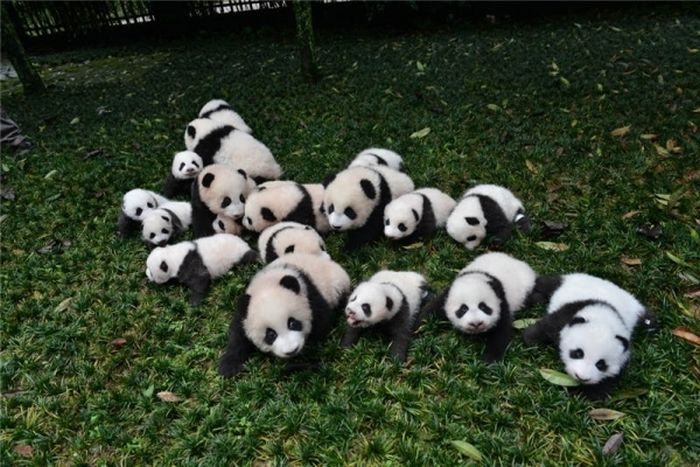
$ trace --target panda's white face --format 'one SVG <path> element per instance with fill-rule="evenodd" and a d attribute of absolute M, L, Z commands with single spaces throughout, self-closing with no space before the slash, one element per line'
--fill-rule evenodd
<path fill-rule="evenodd" d="M 560 334 L 560 355 L 566 370 L 569 375 L 584 384 L 596 384 L 605 378 L 618 375 L 629 358 L 629 341 L 626 336 L 625 330 L 618 324 L 611 321 L 615 317 L 602 315 L 613 312 L 609 310 L 595 310 L 598 316 L 590 316 L 593 306 L 587 308 L 586 312 L 579 312 L 570 323 L 563 328 Z"/>
<path fill-rule="evenodd" d="M 468 334 L 477 334 L 485 332 L 494 327 L 500 316 L 501 303 L 494 291 L 488 283 L 488 279 L 480 274 L 468 274 L 457 278 L 452 285 L 444 306 L 446 316 L 456 329 Z"/>
<path fill-rule="evenodd" d="M 243 227 L 239 219 L 235 219 L 227 217 L 223 215 L 219 214 L 215 219 L 212 224 L 213 229 L 217 233 L 227 233 L 236 235 L 240 235 L 243 231 Z"/>
<path fill-rule="evenodd" d="M 148 212 L 143 220 L 142 227 L 142 237 L 145 242 L 154 246 L 165 246 L 175 232 L 172 215 L 163 209 L 155 209 Z"/>
<path fill-rule="evenodd" d="M 343 231 L 361 228 L 369 218 L 380 197 L 378 175 L 374 172 L 363 167 L 354 167 L 341 172 L 336 177 L 326 188 L 324 195 L 323 208 L 332 229 Z"/>
<path fill-rule="evenodd" d="M 486 221 L 480 203 L 476 197 L 466 197 L 455 208 L 448 218 L 446 226 L 446 230 L 451 237 L 458 242 L 464 244 L 467 249 L 472 250 L 479 246 L 486 236 Z"/>
<path fill-rule="evenodd" d="M 124 195 L 122 209 L 126 216 L 137 221 L 142 221 L 147 212 L 158 207 L 158 202 L 147 190 L 135 189 L 128 192 Z"/>
<path fill-rule="evenodd" d="M 213 213 L 222 215 L 233 219 L 237 219 L 243 216 L 245 204 L 247 197 L 254 187 L 254 182 L 242 171 L 218 164 L 213 164 L 204 169 L 198 176 L 200 186 L 199 193 L 201 199 Z"/>
<path fill-rule="evenodd" d="M 415 195 L 405 195 L 388 204 L 385 209 L 384 216 L 384 233 L 388 238 L 395 239 L 403 238 L 415 232 L 417 226 L 420 221 L 420 216 L 419 211 L 411 204 L 409 199 L 403 199 L 409 196 L 412 197 Z"/>
<path fill-rule="evenodd" d="M 147 259 L 146 272 L 147 278 L 152 282 L 159 284 L 165 283 L 177 274 L 177 269 L 172 260 L 167 253 L 166 249 L 162 247 L 156 247 L 149 255 Z"/>
<path fill-rule="evenodd" d="M 318 255 L 330 259 L 330 257 L 327 253 L 324 241 L 312 227 L 308 226 L 301 226 L 298 228 L 292 228 L 283 230 L 273 238 L 273 247 L 278 256 L 294 253 L 304 253 Z"/>
<path fill-rule="evenodd" d="M 345 310 L 346 319 L 349 326 L 363 328 L 369 327 L 378 323 L 392 318 L 395 314 L 400 304 L 395 302 L 387 294 L 384 286 L 374 282 L 363 282 L 355 289 L 351 295 Z"/>
<path fill-rule="evenodd" d="M 171 171 L 173 176 L 178 179 L 192 179 L 203 169 L 203 161 L 199 155 L 191 151 L 182 151 L 174 155 Z"/>

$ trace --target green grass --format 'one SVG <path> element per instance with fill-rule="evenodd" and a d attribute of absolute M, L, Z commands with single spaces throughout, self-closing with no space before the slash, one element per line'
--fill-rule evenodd
<path fill-rule="evenodd" d="M 270 34 L 210 37 L 195 34 L 179 42 L 48 55 L 34 58 L 51 89 L 46 97 L 24 97 L 16 86 L 3 83 L 2 104 L 36 145 L 30 153 L 2 156 L 2 184 L 17 196 L 1 204 L 2 375 L 1 463 L 226 465 L 252 463 L 452 464 L 469 461 L 448 442 L 461 439 L 478 447 L 488 464 L 553 464 L 694 465 L 700 463 L 700 351 L 670 333 L 678 325 L 700 332 L 699 318 L 684 314 L 678 304 L 697 312 L 698 300 L 684 297 L 700 274 L 699 208 L 700 20 L 682 10 L 644 8 L 598 18 L 564 18 L 535 25 L 505 24 L 386 35 L 323 33 L 317 37 L 324 79 L 316 86 L 300 81 L 293 40 Z M 239 268 L 217 282 L 200 308 L 189 307 L 185 289 L 148 284 L 143 270 L 147 251 L 138 240 L 118 241 L 115 228 L 122 193 L 134 187 L 160 189 L 173 153 L 183 148 L 182 130 L 204 102 L 214 96 L 229 99 L 274 153 L 290 178 L 309 183 L 341 168 L 358 151 L 373 144 L 399 150 L 418 186 L 436 185 L 456 197 L 473 182 L 499 182 L 520 195 L 534 219 L 566 222 L 569 228 L 555 240 L 571 247 L 562 253 L 539 249 L 540 231 L 514 237 L 503 250 L 530 263 L 540 273 L 583 271 L 605 277 L 628 289 L 658 314 L 664 327 L 655 335 L 636 335 L 632 361 L 616 393 L 648 388 L 641 397 L 595 403 L 573 397 L 539 377 L 540 366 L 562 370 L 555 350 L 526 347 L 518 336 L 501 364 L 487 365 L 479 360 L 483 345 L 432 321 L 421 326 L 404 368 L 392 362 L 382 339 L 363 339 L 353 350 L 340 350 L 341 324 L 317 351 L 324 364 L 320 370 L 283 377 L 281 363 L 259 355 L 249 362 L 246 375 L 225 382 L 215 373 L 235 300 L 257 268 Z M 469 253 L 442 232 L 417 250 L 402 250 L 383 242 L 349 257 L 341 251 L 342 238 L 329 236 L 330 251 L 357 283 L 381 268 L 413 269 L 426 274 L 436 291 L 448 285 L 456 272 L 483 250 Z M 600 407 L 624 411 L 625 417 L 612 422 L 594 422 L 586 412 Z M 618 453 L 603 458 L 600 448 L 614 432 L 625 433 Z M 635 232 L 645 223 L 660 223 L 664 234 L 655 242 Z M 72 242 L 45 255 L 36 251 L 53 240 Z M 184 399 L 177 403 L 162 402 L 154 394 L 168 390 Z M 669 138 L 676 141 L 681 153 L 658 154 Z M 674 194 L 670 207 L 655 201 L 655 194 Z M 15 452 L 23 444 L 34 448 L 31 460 Z M 642 260 L 641 266 L 623 266 L 622 255 Z M 627 136 L 613 137 L 611 130 L 630 124 Z M 408 136 L 426 126 L 432 130 L 424 139 Z M 526 310 L 521 317 L 537 317 L 543 310 Z M 110 342 L 122 336 L 127 344 L 117 348 Z M 667 251 L 688 265 L 673 263 Z M 99 148 L 101 156 L 84 157 Z"/>

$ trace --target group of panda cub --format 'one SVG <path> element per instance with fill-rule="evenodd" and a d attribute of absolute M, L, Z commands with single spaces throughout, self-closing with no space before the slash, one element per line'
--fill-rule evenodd
<path fill-rule="evenodd" d="M 351 280 L 343 268 L 329 257 L 322 235 L 334 231 L 346 231 L 345 249 L 349 251 L 383 236 L 406 245 L 431 236 L 440 227 L 471 251 L 485 241 L 503 243 L 516 227 L 527 232 L 531 224 L 520 200 L 504 187 L 488 184 L 471 187 L 457 201 L 436 188 L 417 188 L 404 170 L 402 156 L 388 149 L 370 148 L 359 153 L 344 170 L 316 185 L 277 180 L 283 173 L 268 148 L 252 136 L 252 130 L 225 100 L 212 100 L 203 107 L 198 117 L 187 125 L 184 137 L 187 150 L 175 155 L 162 195 L 138 188 L 125 193 L 117 226 L 123 238 L 140 227 L 142 238 L 152 249 L 145 264 L 148 279 L 159 284 L 175 280 L 190 287 L 192 304 L 201 303 L 212 279 L 220 277 L 237 264 L 261 261 L 267 265 L 253 277 L 238 303 L 230 325 L 228 343 L 218 369 L 225 378 L 238 374 L 255 349 L 286 359 L 301 353 L 309 344 L 327 337 L 334 324 L 337 310 L 344 309 L 347 326 L 340 345 L 353 346 L 367 328 L 381 329 L 391 340 L 390 352 L 402 363 L 406 360 L 410 339 L 423 317 L 430 316 L 445 320 L 462 333 L 485 337 L 484 361 L 501 361 L 512 336 L 514 315 L 532 305 L 548 303 L 546 315 L 523 332 L 527 344 L 548 344 L 557 347 L 567 372 L 580 383 L 579 390 L 589 398 L 606 398 L 630 358 L 630 339 L 637 322 L 652 330 L 657 321 L 636 298 L 609 281 L 581 273 L 541 277 L 526 263 L 501 252 L 483 253 L 461 270 L 448 288 L 436 296 L 429 293 L 427 278 L 415 272 L 382 270 L 351 290 Z M 246 231 L 259 233 L 257 253 L 239 236 Z M 168 245 L 169 241 L 191 227 L 194 240 Z M 189 193 L 190 201 L 172 201 L 167 198 Z"/>

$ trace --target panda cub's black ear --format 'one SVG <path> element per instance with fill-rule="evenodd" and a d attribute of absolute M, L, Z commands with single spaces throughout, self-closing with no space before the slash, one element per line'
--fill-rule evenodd
<path fill-rule="evenodd" d="M 272 222 L 276 221 L 277 219 L 276 217 L 270 209 L 264 206 L 261 210 L 261 214 L 264 220 Z"/>
<path fill-rule="evenodd" d="M 323 187 L 325 188 L 334 180 L 336 176 L 335 174 L 331 174 L 331 175 L 326 176 L 322 182 Z"/>
<path fill-rule="evenodd" d="M 623 346 L 625 351 L 627 351 L 629 348 L 629 340 L 624 337 L 617 335 L 615 335 L 615 338 L 619 340 Z"/>
<path fill-rule="evenodd" d="M 204 175 L 204 176 L 201 183 L 203 187 L 209 188 L 214 180 L 215 178 L 214 174 L 210 173 L 208 173 Z"/>
<path fill-rule="evenodd" d="M 196 134 L 196 130 L 194 126 L 192 125 L 188 125 L 187 130 L 187 134 L 192 138 L 194 138 Z"/>
<path fill-rule="evenodd" d="M 300 294 L 301 287 L 299 282 L 297 278 L 291 275 L 284 275 L 280 281 L 280 285 L 292 291 L 296 294 Z"/>
<path fill-rule="evenodd" d="M 245 178 L 243 179 L 247 179 L 247 174 L 243 169 L 238 169 L 237 171 Z"/>
<path fill-rule="evenodd" d="M 375 188 L 370 181 L 366 179 L 362 179 L 360 182 L 361 187 L 363 190 L 366 196 L 370 199 L 374 199 L 376 196 L 376 192 Z"/>
<path fill-rule="evenodd" d="M 575 317 L 569 322 L 569 326 L 573 326 L 577 324 L 581 324 L 586 323 L 586 322 L 585 318 L 578 316 L 576 317 Z"/>

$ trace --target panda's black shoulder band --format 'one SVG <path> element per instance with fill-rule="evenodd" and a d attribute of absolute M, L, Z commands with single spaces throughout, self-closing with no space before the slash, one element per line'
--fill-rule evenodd
<path fill-rule="evenodd" d="M 219 106 L 200 115 L 199 118 L 210 118 L 210 116 L 214 113 L 224 110 L 235 110 L 228 104 L 220 104 Z"/>
<path fill-rule="evenodd" d="M 293 228 L 292 226 L 286 226 L 281 228 L 272 234 L 268 240 L 264 254 L 264 259 L 265 263 L 269 263 L 273 261 L 278 257 L 273 246 L 273 242 L 276 236 L 281 232 Z"/>

